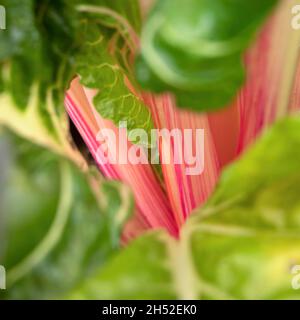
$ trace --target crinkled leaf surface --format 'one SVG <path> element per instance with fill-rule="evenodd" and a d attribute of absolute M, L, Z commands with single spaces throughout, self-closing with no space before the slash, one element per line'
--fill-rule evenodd
<path fill-rule="evenodd" d="M 207 205 L 192 216 L 182 230 L 180 241 L 173 240 L 162 232 L 149 233 L 130 245 L 110 262 L 104 269 L 82 283 L 69 297 L 74 298 L 112 299 L 127 298 L 179 298 L 202 299 L 300 299 L 300 292 L 293 289 L 291 283 L 293 276 L 291 272 L 292 266 L 300 264 L 300 200 L 299 196 L 300 182 L 300 118 L 291 118 L 277 124 L 270 130 L 239 160 L 225 171 L 216 192 Z"/>
<path fill-rule="evenodd" d="M 139 88 L 134 80 L 132 66 L 136 44 L 133 34 L 137 32 L 128 24 L 110 14 L 104 15 L 102 8 L 85 6 L 89 20 L 82 25 L 83 33 L 82 37 L 85 43 L 80 52 L 76 57 L 76 71 L 80 76 L 81 82 L 85 87 L 97 89 L 98 93 L 94 99 L 94 105 L 96 109 L 103 118 L 112 120 L 118 127 L 121 121 L 126 121 L 128 130 L 137 129 L 144 129 L 150 136 L 150 132 L 153 127 L 153 122 L 149 109 L 137 95 L 132 91 L 131 87 Z M 129 11 L 130 6 L 126 9 Z"/>
<path fill-rule="evenodd" d="M 140 82 L 145 88 L 159 92 L 169 91 L 175 94 L 178 106 L 199 110 L 210 110 L 226 106 L 234 97 L 244 80 L 244 71 L 242 63 L 242 56 L 258 28 L 278 0 L 254 0 L 250 1 L 236 0 L 218 0 L 214 1 L 206 0 L 187 0 L 183 6 L 181 0 L 158 0 L 154 8 L 150 14 L 143 29 L 141 44 L 142 44 L 142 52 L 136 64 L 136 73 Z"/>

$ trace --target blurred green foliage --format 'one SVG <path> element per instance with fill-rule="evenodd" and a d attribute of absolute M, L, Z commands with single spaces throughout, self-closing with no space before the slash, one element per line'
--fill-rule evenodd
<path fill-rule="evenodd" d="M 292 288 L 293 275 L 291 271 L 293 266 L 300 265 L 300 174 L 299 170 L 300 156 L 300 117 L 283 120 L 269 130 L 244 156 L 225 171 L 215 193 L 205 207 L 198 210 L 181 230 L 181 237 L 178 242 L 162 232 L 154 232 L 140 238 L 114 258 L 101 270 L 81 284 L 69 297 L 89 299 L 166 299 L 170 298 L 185 299 L 300 299 L 300 291 Z"/>
<path fill-rule="evenodd" d="M 127 210 L 126 218 L 133 210 L 132 200 L 125 208 L 118 184 L 106 182 L 95 190 L 95 185 L 90 183 L 90 172 L 84 174 L 61 155 L 67 155 L 61 150 L 55 154 L 15 137 L 4 138 L 9 146 L 0 197 L 1 223 L 0 263 L 7 268 L 7 291 L 1 291 L 1 298 L 46 298 L 115 298 L 161 298 L 248 299 L 299 298 L 300 291 L 292 290 L 292 266 L 300 263 L 300 202 L 299 198 L 300 128 L 299 117 L 280 122 L 240 159 L 225 171 L 215 193 L 204 208 L 199 209 L 183 228 L 179 242 L 163 232 L 149 232 L 119 252 L 118 246 L 123 221 L 119 221 L 119 212 Z M 0 122 L 15 129 L 22 126 L 21 135 L 33 142 L 52 147 L 58 136 L 65 135 L 63 150 L 70 143 L 63 103 L 64 94 L 73 76 L 79 73 L 83 84 L 91 88 L 107 88 L 95 97 L 95 106 L 102 115 L 117 122 L 127 117 L 131 127 L 152 127 L 150 116 L 143 105 L 124 84 L 125 77 L 135 83 L 132 71 L 132 32 L 139 32 L 141 25 L 138 1 L 91 0 L 79 9 L 80 0 L 23 0 L 3 0 L 7 10 L 7 32 L 0 33 Z M 225 105 L 233 96 L 243 81 L 241 56 L 259 26 L 276 1 L 204 1 L 188 0 L 183 8 L 178 1 L 159 1 L 149 18 L 142 36 L 143 50 L 136 67 L 139 80 L 147 88 L 159 91 L 173 90 L 180 106 L 209 109 Z M 133 30 L 124 23 L 123 16 L 133 25 Z M 113 14 L 104 13 L 103 8 L 113 10 Z M 164 68 L 177 76 L 170 78 Z M 58 119 L 61 127 L 54 126 Z"/>
<path fill-rule="evenodd" d="M 101 206 L 86 177 L 75 167 L 71 163 L 27 142 L 10 137 L 10 148 L 12 155 L 7 170 L 6 180 L 0 200 L 1 204 L 0 213 L 2 224 L 0 264 L 4 265 L 7 271 L 7 290 L 0 293 L 3 298 L 29 299 L 34 298 L 53 298 L 57 299 L 65 295 L 95 270 L 99 270 L 104 262 L 119 248 L 121 226 L 116 223 L 116 216 L 123 204 L 123 199 L 119 197 L 118 184 L 108 182 L 98 190 L 105 204 Z M 132 206 L 127 208 L 130 215 Z"/>
<path fill-rule="evenodd" d="M 200 111 L 207 111 L 227 106 L 233 99 L 244 81 L 244 70 L 242 57 L 262 23 L 279 0 L 253 0 L 249 1 L 239 0 L 188 0 L 183 2 L 179 0 L 157 0 L 143 28 L 141 39 L 141 54 L 136 64 L 136 74 L 142 86 L 146 89 L 158 92 L 169 91 L 174 94 L 179 107 L 188 108 Z"/>

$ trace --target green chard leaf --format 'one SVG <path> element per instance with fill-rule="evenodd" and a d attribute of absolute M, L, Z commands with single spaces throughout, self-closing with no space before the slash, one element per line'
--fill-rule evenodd
<path fill-rule="evenodd" d="M 23 137 L 48 148 L 60 154 L 64 153 L 68 138 L 66 131 L 67 125 L 63 102 L 65 91 L 74 74 L 73 67 L 73 52 L 76 46 L 76 35 L 77 13 L 74 6 L 75 2 L 62 0 L 54 1 L 45 0 L 41 1 L 31 0 L 20 1 L 16 0 L 5 0 L 1 3 L 6 7 L 7 17 L 7 29 L 0 32 L 0 63 L 1 67 L 0 124 L 8 127 Z"/>
<path fill-rule="evenodd" d="M 84 12 L 92 12 L 100 8 L 100 12 L 104 7 L 103 15 L 101 18 L 101 25 L 103 22 L 102 18 L 110 22 L 110 26 L 116 26 L 115 13 L 112 17 L 107 14 L 107 9 L 110 9 L 129 22 L 132 27 L 138 32 L 140 31 L 142 23 L 141 18 L 140 6 L 138 0 L 133 0 L 129 1 L 125 0 L 113 0 L 115 1 L 107 0 L 94 0 L 86 1 L 78 0 L 79 4 L 79 8 Z M 85 10 L 82 9 L 85 8 Z"/>
<path fill-rule="evenodd" d="M 158 0 L 149 16 L 143 29 L 141 42 L 142 46 L 141 54 L 136 63 L 136 75 L 141 85 L 146 89 L 159 92 L 170 91 L 176 96 L 178 106 L 201 111 L 207 111 L 226 106 L 234 97 L 244 80 L 244 70 L 242 60 L 242 56 L 257 30 L 278 0 L 255 1 L 231 0 L 220 0 L 216 1 L 204 0 L 187 0 L 183 6 L 181 0 Z"/>
<path fill-rule="evenodd" d="M 7 70 L 6 81 L 6 88 L 13 97 L 13 101 L 18 108 L 25 109 L 29 102 L 33 86 L 38 87 L 38 97 L 42 115 L 45 115 L 44 105 L 46 102 L 46 96 L 47 90 L 53 89 L 59 90 L 62 98 L 70 80 L 70 75 L 67 70 L 71 65 L 68 60 L 75 42 L 74 23 L 75 9 L 69 4 L 73 2 L 61 0 L 57 1 L 41 1 L 29 0 L 21 1 L 13 0 L 5 1 L 3 5 L 5 6 L 7 13 L 7 30 L 0 33 L 0 61 L 5 65 Z M 68 74 L 67 78 L 64 74 Z"/>
<path fill-rule="evenodd" d="M 0 31 L 0 124 L 7 126 L 23 137 L 45 147 L 74 159 L 68 140 L 67 123 L 63 100 L 72 79 L 78 74 L 85 86 L 99 90 L 99 94 L 95 97 L 95 105 L 99 113 L 105 118 L 112 119 L 117 126 L 120 120 L 127 121 L 128 129 L 142 128 L 148 131 L 153 127 L 150 112 L 140 99 L 134 95 L 128 87 L 127 82 L 135 86 L 132 69 L 133 55 L 137 41 L 136 33 L 141 29 L 141 18 L 138 0 L 129 1 L 88 0 L 83 3 L 79 0 L 59 0 L 55 1 L 45 0 L 4 0 L 3 4 L 7 12 L 7 30 Z"/>
<path fill-rule="evenodd" d="M 103 187 L 103 192 L 98 188 L 96 193 L 86 177 L 67 161 L 45 151 L 26 142 L 17 140 L 17 147 L 15 151 L 14 146 L 15 139 L 10 138 L 9 143 L 1 138 L 1 146 L 6 153 L 11 155 L 11 161 L 7 163 L 6 176 L 0 178 L 5 186 L 0 195 L 0 209 L 1 227 L 4 231 L 1 235 L 0 264 L 5 266 L 7 273 L 7 290 L 0 293 L 2 298 L 6 299 L 59 298 L 67 294 L 95 269 L 99 269 L 103 264 L 119 247 L 121 225 L 132 211 L 132 201 L 130 196 L 124 199 L 119 193 L 120 185 L 106 183 Z M 119 219 L 121 213 L 123 220 Z"/>
<path fill-rule="evenodd" d="M 292 288 L 292 268 L 296 265 L 300 265 L 300 205 L 299 193 L 300 189 L 300 117 L 283 120 L 271 129 L 235 163 L 226 170 L 216 191 L 207 205 L 192 216 L 182 230 L 180 240 L 171 239 L 165 232 L 153 232 L 145 235 L 129 245 L 126 249 L 116 256 L 101 270 L 85 281 L 70 294 L 68 298 L 117 299 L 132 299 L 136 298 L 157 299 L 300 299 L 300 291 Z"/>
<path fill-rule="evenodd" d="M 89 6 L 80 6 L 79 9 L 87 14 L 87 19 L 81 26 L 84 45 L 76 57 L 76 73 L 80 76 L 82 84 L 88 88 L 97 89 L 98 93 L 94 99 L 94 105 L 96 109 L 103 118 L 112 120 L 118 127 L 121 121 L 126 121 L 128 130 L 137 129 L 144 129 L 149 135 L 154 126 L 149 108 L 145 105 L 140 97 L 133 93 L 132 88 L 138 89 L 138 85 L 135 81 L 132 68 L 135 48 L 137 44 L 135 42 L 135 35 L 136 31 L 121 17 L 115 16 L 116 12 L 107 12 L 105 8 Z M 123 6 L 128 12 L 131 7 L 124 4 Z M 113 7 L 117 5 L 117 1 Z"/>

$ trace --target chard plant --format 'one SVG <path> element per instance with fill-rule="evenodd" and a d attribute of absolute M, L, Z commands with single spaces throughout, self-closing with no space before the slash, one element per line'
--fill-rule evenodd
<path fill-rule="evenodd" d="M 85 0 L 5 0 L 1 2 L 6 11 L 6 30 L 0 30 L 0 182 L 0 264 L 6 268 L 7 290 L 0 292 L 1 298 L 14 299 L 300 299 L 292 270 L 300 263 L 300 121 L 299 54 L 300 32 L 291 28 L 291 10 L 297 1 L 262 0 L 188 0 L 183 2 L 178 0 Z M 188 130 L 189 141 L 175 135 L 167 139 L 165 135 L 151 141 L 153 130 Z M 190 152 L 195 163 L 181 161 L 183 150 Z M 107 143 L 103 129 L 115 136 L 113 143 Z M 133 161 L 119 161 L 130 150 Z M 190 174 L 193 164 L 199 164 L 200 171 Z M 125 137 L 116 135 L 123 130 L 122 123 L 126 123 Z M 152 148 L 158 152 L 155 160 L 150 156 Z M 204 140 L 197 140 L 200 130 Z"/>

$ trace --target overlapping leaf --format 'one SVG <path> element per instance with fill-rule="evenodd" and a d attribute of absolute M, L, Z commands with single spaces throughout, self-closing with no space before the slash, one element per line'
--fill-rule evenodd
<path fill-rule="evenodd" d="M 0 97 L 0 102 L 5 108 L 0 117 L 0 123 L 6 125 L 15 130 L 24 137 L 55 150 L 61 149 L 60 145 L 66 143 L 60 138 L 67 134 L 60 129 L 67 127 L 66 119 L 64 115 L 63 98 L 72 78 L 79 74 L 83 83 L 89 87 L 99 90 L 95 103 L 96 108 L 103 117 L 113 120 L 118 125 L 120 120 L 128 121 L 128 129 L 142 128 L 149 131 L 153 126 L 149 110 L 130 90 L 126 84 L 126 79 L 131 78 L 132 73 L 130 68 L 137 39 L 131 39 L 141 27 L 141 22 L 138 2 L 134 0 L 129 2 L 121 1 L 91 0 L 82 3 L 78 0 L 67 1 L 63 0 L 54 1 L 44 0 L 40 1 L 32 0 L 19 1 L 13 0 L 3 2 L 7 12 L 7 30 L 0 32 L 0 92 L 3 91 Z M 31 130 L 34 126 L 39 133 L 35 136 Z M 21 125 L 20 121 L 26 128 L 22 130 L 18 129 Z"/>

